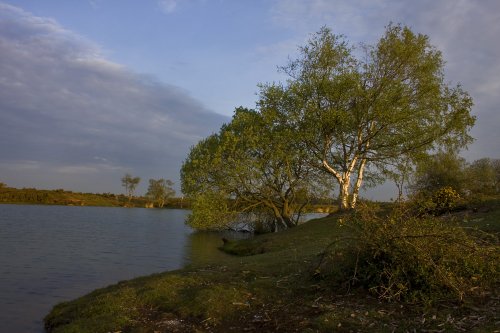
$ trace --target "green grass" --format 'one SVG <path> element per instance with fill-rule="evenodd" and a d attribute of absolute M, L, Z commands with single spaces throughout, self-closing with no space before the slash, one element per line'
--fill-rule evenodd
<path fill-rule="evenodd" d="M 126 196 L 122 194 L 118 195 L 110 193 L 84 193 L 62 190 L 64 189 L 50 190 L 44 190 L 32 188 L 26 188 L 20 189 L 3 186 L 0 186 L 0 204 L 24 204 L 47 205 L 87 206 L 120 207 L 144 207 L 150 202 L 147 198 L 139 196 L 132 198 L 130 202 Z M 170 198 L 164 208 L 189 208 L 190 204 L 189 200 L 182 198 Z"/>
<path fill-rule="evenodd" d="M 233 255 L 221 255 L 189 266 L 184 269 L 126 281 L 97 291 L 73 301 L 57 305 L 45 319 L 49 332 L 290 332 L 369 332 L 444 331 L 493 332 L 498 329 L 500 308 L 497 291 L 491 290 L 461 302 L 454 300 L 441 300 L 432 304 L 401 302 L 385 302 L 362 288 L 350 289 L 341 283 L 334 284 L 329 280 L 315 278 L 314 271 L 320 253 L 336 239 L 343 238 L 348 246 L 352 232 L 347 225 L 351 215 L 338 215 L 311 221 L 292 229 L 280 233 L 261 235 L 251 239 L 226 242 L 224 250 Z M 498 200 L 487 204 L 487 209 L 460 215 L 464 225 L 476 228 L 483 228 L 493 235 L 500 230 L 500 205 Z"/>

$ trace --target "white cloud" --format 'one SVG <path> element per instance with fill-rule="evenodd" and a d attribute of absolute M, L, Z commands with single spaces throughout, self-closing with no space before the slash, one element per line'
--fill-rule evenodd
<path fill-rule="evenodd" d="M 161 0 L 157 2 L 161 10 L 166 13 L 169 14 L 175 11 L 175 10 L 177 6 L 177 0 Z"/>
<path fill-rule="evenodd" d="M 474 100 L 473 112 L 477 117 L 476 125 L 470 133 L 477 139 L 463 155 L 472 160 L 487 156 L 499 158 L 500 154 L 499 136 L 496 127 L 500 122 L 498 86 L 500 88 L 500 45 L 497 41 L 500 34 L 500 2 L 496 0 L 442 0 L 438 1 L 432 0 L 333 0 L 276 0 L 270 13 L 273 23 L 278 26 L 293 31 L 301 46 L 300 38 L 316 31 L 323 25 L 330 27 L 334 33 L 346 35 L 347 39 L 355 44 L 359 42 L 374 43 L 381 35 L 389 22 L 400 23 L 410 26 L 415 32 L 428 35 L 432 44 L 442 51 L 445 64 L 446 78 L 453 84 L 461 83 L 466 91 L 470 93 Z M 280 45 L 276 45 L 275 49 L 279 49 Z"/>
<path fill-rule="evenodd" d="M 180 164 L 187 154 L 189 147 L 218 128 L 227 119 L 211 112 L 181 88 L 159 82 L 153 77 L 137 74 L 103 57 L 98 46 L 61 27 L 53 20 L 36 17 L 15 7 L 0 4 L 0 128 L 0 175 L 14 180 L 23 186 L 32 186 L 28 181 L 36 183 L 36 177 L 46 179 L 46 183 L 60 183 L 54 187 L 66 187 L 60 182 L 69 181 L 76 190 L 78 186 L 90 187 L 94 185 L 99 191 L 108 191 L 112 188 L 119 189 L 119 173 L 126 170 L 144 177 L 165 177 L 177 180 Z M 34 170 L 36 166 L 41 166 L 29 177 L 23 177 L 22 173 L 16 174 L 11 167 L 14 161 L 31 160 L 37 162 L 18 165 L 18 170 Z M 1 181 L 11 184 L 8 178 Z"/>
<path fill-rule="evenodd" d="M 75 175 L 80 176 L 90 174 L 97 174 L 105 172 L 111 172 L 116 171 L 125 172 L 124 168 L 107 164 L 90 164 L 86 165 L 66 165 L 57 167 L 55 170 L 56 173 L 63 174 Z"/>
<path fill-rule="evenodd" d="M 100 8 L 100 6 L 101 0 L 90 0 L 88 1 L 90 6 L 94 9 L 96 9 Z"/>
<path fill-rule="evenodd" d="M 278 0 L 272 8 L 271 13 L 272 20 L 276 25 L 294 30 L 302 35 L 312 33 L 318 30 L 321 26 L 326 25 L 333 28 L 335 34 L 347 34 L 351 40 L 368 42 L 367 37 L 371 35 L 375 36 L 377 32 L 382 30 L 384 25 L 387 24 L 386 17 L 400 6 L 397 1 L 392 3 L 390 7 L 386 1 L 376 0 L 338 0 L 334 1 L 328 0 L 312 0 L 308 1 L 296 0 Z"/>
<path fill-rule="evenodd" d="M 7 169 L 13 171 L 37 170 L 41 168 L 40 164 L 38 161 L 28 160 L 22 160 L 20 161 L 14 161 L 0 162 L 0 168 Z"/>

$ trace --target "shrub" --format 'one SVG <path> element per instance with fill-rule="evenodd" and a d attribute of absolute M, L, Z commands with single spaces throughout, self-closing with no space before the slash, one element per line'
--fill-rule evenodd
<path fill-rule="evenodd" d="M 414 194 L 409 202 L 409 206 L 411 206 L 415 215 L 432 215 L 436 216 L 466 208 L 465 202 L 457 191 L 451 187 L 447 186 L 438 189 L 432 192 L 425 192 L 425 191 Z"/>
<path fill-rule="evenodd" d="M 449 187 L 444 187 L 435 191 L 432 196 L 431 200 L 433 204 L 433 209 L 435 213 L 440 214 L 453 211 L 455 209 L 460 206 L 461 202 L 461 198 L 459 194 L 453 188 Z"/>
<path fill-rule="evenodd" d="M 382 299 L 388 300 L 433 301 L 437 299 L 452 297 L 461 300 L 468 296 L 482 291 L 498 280 L 499 247 L 482 239 L 476 238 L 457 225 L 431 216 L 419 218 L 398 211 L 386 218 L 380 218 L 371 212 L 355 215 L 351 220 L 344 222 L 345 228 L 352 228 L 352 237 L 344 237 L 331 244 L 321 255 L 315 274 L 336 283 L 343 283 L 349 287 L 360 286 L 368 289 Z"/>

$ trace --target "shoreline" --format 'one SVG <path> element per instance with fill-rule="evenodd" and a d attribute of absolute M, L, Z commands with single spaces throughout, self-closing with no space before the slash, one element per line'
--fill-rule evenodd
<path fill-rule="evenodd" d="M 191 264 L 182 269 L 129 280 L 93 292 L 78 299 L 55 306 L 44 322 L 50 333 L 127 331 L 132 332 L 193 332 L 200 331 L 223 332 L 293 332 L 370 331 L 377 332 L 414 330 L 457 329 L 480 332 L 494 331 L 500 310 L 497 292 L 471 298 L 463 302 L 449 300 L 430 305 L 400 301 L 392 302 L 382 301 L 363 288 L 346 289 L 329 281 L 314 278 L 314 267 L 320 253 L 339 236 L 349 237 L 349 229 L 345 227 L 346 215 L 327 217 L 310 221 L 280 233 L 260 235 L 247 240 L 231 241 L 220 244 L 225 253 L 234 254 L 217 260 Z M 493 220 L 495 233 L 500 230 L 500 210 L 498 204 L 493 212 L 478 215 L 466 225 L 489 228 Z"/>

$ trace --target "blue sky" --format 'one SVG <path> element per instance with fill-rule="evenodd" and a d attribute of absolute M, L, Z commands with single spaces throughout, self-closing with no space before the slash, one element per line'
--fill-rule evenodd
<path fill-rule="evenodd" d="M 470 160 L 486 157 L 500 158 L 500 138 L 498 133 L 500 96 L 500 2 L 496 0 L 355 0 L 239 0 L 165 0 L 161 1 L 103 0 L 0 1 L 0 181 L 16 187 L 63 188 L 79 191 L 104 192 L 121 192 L 120 178 L 126 171 L 144 178 L 138 192 L 144 192 L 149 178 L 170 178 L 178 184 L 178 170 L 191 145 L 219 128 L 237 106 L 255 107 L 257 83 L 283 80 L 276 67 L 285 64 L 310 35 L 324 25 L 353 42 L 375 43 L 389 22 L 399 22 L 430 36 L 431 43 L 441 50 L 446 61 L 446 78 L 453 83 L 461 83 L 475 100 L 474 113 L 479 119 L 471 134 L 477 139 L 463 155 Z M 391 194 L 380 195 L 382 189 L 367 195 L 386 200 Z"/>
<path fill-rule="evenodd" d="M 216 112 L 231 116 L 233 108 L 241 104 L 253 105 L 257 82 L 277 77 L 276 66 L 286 61 L 287 51 L 272 59 L 266 57 L 267 49 L 277 47 L 282 41 L 293 38 L 294 33 L 273 23 L 273 15 L 269 1 L 133 1 L 127 0 L 65 1 L 13 1 L 9 2 L 37 16 L 51 18 L 66 29 L 70 30 L 96 44 L 105 58 L 140 73 L 148 73 L 163 81 L 186 89 L 190 95 L 201 100 L 207 107 Z M 289 51 L 294 52 L 297 44 L 289 44 Z"/>

